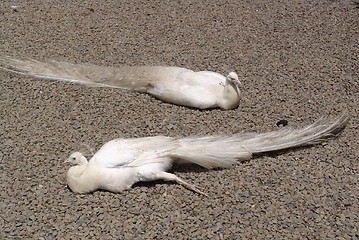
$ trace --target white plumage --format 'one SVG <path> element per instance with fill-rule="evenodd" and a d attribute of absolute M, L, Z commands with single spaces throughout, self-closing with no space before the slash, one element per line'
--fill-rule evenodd
<path fill-rule="evenodd" d="M 54 61 L 42 62 L 31 59 L 21 60 L 15 59 L 8 57 L 2 57 L 0 60 L 0 68 L 9 71 L 25 75 L 39 78 L 83 84 L 87 86 L 98 87 L 105 87 L 118 88 L 147 93 L 165 102 L 201 109 L 216 108 L 218 107 L 224 110 L 233 109 L 238 107 L 241 93 L 239 88 L 240 82 L 236 73 L 232 72 L 226 77 L 218 73 L 209 71 L 203 71 L 195 72 L 191 70 L 179 67 L 157 66 L 124 66 L 116 68 L 91 65 L 74 64 L 63 62 Z"/>
<path fill-rule="evenodd" d="M 245 160 L 249 160 L 253 154 L 315 144 L 322 142 L 326 139 L 334 136 L 344 128 L 348 118 L 346 114 L 332 120 L 322 118 L 309 126 L 300 129 L 286 128 L 276 131 L 264 133 L 249 133 L 218 136 L 196 137 L 177 138 L 161 136 L 133 139 L 117 139 L 110 141 L 101 147 L 89 161 L 79 152 L 74 153 L 65 161 L 75 165 L 67 171 L 67 183 L 71 190 L 78 193 L 86 193 L 101 189 L 113 192 L 121 192 L 130 188 L 135 182 L 159 180 L 175 181 L 194 191 L 206 195 L 200 188 L 188 183 L 175 175 L 167 172 L 175 161 L 193 163 L 208 169 L 219 168 L 226 168 Z"/>

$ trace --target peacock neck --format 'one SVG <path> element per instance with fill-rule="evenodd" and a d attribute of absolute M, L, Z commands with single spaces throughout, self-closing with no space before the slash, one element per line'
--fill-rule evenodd
<path fill-rule="evenodd" d="M 239 96 L 240 94 L 240 90 L 238 85 L 231 81 L 229 81 L 226 77 L 225 84 L 225 90 L 230 91 L 230 90 L 234 90 L 237 95 Z"/>
<path fill-rule="evenodd" d="M 71 167 L 68 171 L 67 174 L 67 183 L 70 189 L 74 192 L 79 193 L 83 193 L 90 192 L 94 190 L 95 190 L 93 185 L 88 180 L 86 174 L 87 163 L 80 165 Z"/>
<path fill-rule="evenodd" d="M 237 107 L 239 103 L 240 97 L 240 90 L 237 85 L 232 82 L 230 82 L 226 80 L 226 82 L 224 86 L 222 100 L 221 108 L 226 110 L 231 109 L 233 109 Z"/>

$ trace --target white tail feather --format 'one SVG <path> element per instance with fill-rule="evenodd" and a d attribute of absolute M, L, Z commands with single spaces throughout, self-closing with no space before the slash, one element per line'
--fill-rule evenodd
<path fill-rule="evenodd" d="M 343 129 L 348 119 L 348 114 L 343 115 L 333 121 L 333 120 L 322 118 L 309 126 L 299 129 L 287 128 L 275 131 L 264 133 L 249 133 L 224 136 L 191 137 L 180 139 L 181 146 L 171 155 L 176 158 L 185 160 L 199 165 L 209 169 L 214 168 L 224 168 L 229 167 L 239 161 L 248 160 L 252 157 L 252 154 L 275 151 L 285 149 L 321 143 L 327 139 L 333 137 Z"/>
<path fill-rule="evenodd" d="M 24 75 L 43 79 L 82 84 L 91 87 L 103 87 L 120 88 L 142 92 L 146 92 L 147 89 L 157 82 L 163 80 L 168 74 L 172 75 L 178 70 L 184 70 L 181 68 L 176 67 L 154 66 L 122 66 L 116 68 L 86 64 L 75 64 L 64 62 L 54 61 L 54 60 L 41 62 L 33 59 L 20 60 L 9 57 L 0 57 L 0 68 L 12 72 Z"/>

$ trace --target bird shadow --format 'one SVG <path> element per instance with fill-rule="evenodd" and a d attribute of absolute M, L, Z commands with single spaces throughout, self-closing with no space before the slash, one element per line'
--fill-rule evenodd
<path fill-rule="evenodd" d="M 139 188 L 137 187 L 142 188 L 140 187 L 153 188 L 157 186 L 155 185 L 165 185 L 163 184 L 168 185 L 177 185 L 177 183 L 176 182 L 161 180 L 154 180 L 156 181 L 142 182 L 137 182 L 134 184 L 133 184 L 132 188 Z"/>

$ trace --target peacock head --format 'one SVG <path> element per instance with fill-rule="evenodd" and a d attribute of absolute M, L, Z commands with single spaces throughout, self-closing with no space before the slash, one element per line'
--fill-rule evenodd
<path fill-rule="evenodd" d="M 241 85 L 240 79 L 239 81 L 238 75 L 234 72 L 230 72 L 227 77 L 226 80 L 230 83 L 236 84 L 234 85 L 238 87 Z"/>
<path fill-rule="evenodd" d="M 73 165 L 82 165 L 87 163 L 88 162 L 87 160 L 82 153 L 78 152 L 75 152 L 71 154 L 69 158 L 65 160 L 65 163 L 69 163 Z"/>

